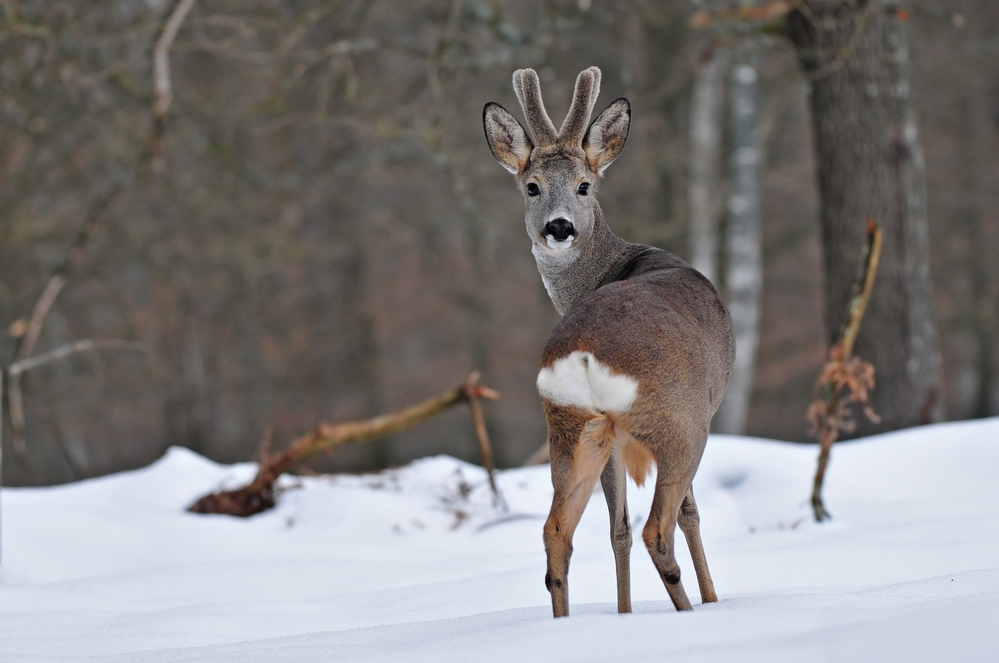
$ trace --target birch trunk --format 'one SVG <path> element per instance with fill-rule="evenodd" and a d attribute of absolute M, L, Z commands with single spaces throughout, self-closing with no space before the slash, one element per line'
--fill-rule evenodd
<path fill-rule="evenodd" d="M 691 166 L 689 193 L 690 214 L 689 219 L 689 233 L 691 264 L 712 282 L 718 284 L 718 263 L 720 252 L 720 221 L 722 194 L 720 170 L 725 75 L 729 59 L 727 51 L 719 48 L 706 63 L 697 71 L 692 98 L 690 122 Z"/>
<path fill-rule="evenodd" d="M 716 430 L 723 433 L 740 434 L 744 432 L 751 399 L 756 356 L 759 338 L 760 302 L 762 286 L 762 264 L 759 211 L 760 205 L 760 151 L 757 130 L 758 121 L 757 84 L 758 75 L 754 63 L 752 43 L 748 42 L 737 48 L 731 75 L 731 120 L 732 124 L 731 193 L 728 203 L 728 224 L 726 236 L 726 269 L 725 288 L 727 304 L 733 321 L 736 344 L 736 357 L 730 384 L 724 400 L 716 416 Z"/>

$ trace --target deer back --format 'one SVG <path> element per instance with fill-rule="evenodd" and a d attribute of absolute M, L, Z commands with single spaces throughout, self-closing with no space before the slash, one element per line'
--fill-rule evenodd
<path fill-rule="evenodd" d="M 596 289 L 580 298 L 553 328 L 543 352 L 537 387 L 544 398 L 560 406 L 572 406 L 598 413 L 612 412 L 635 438 L 662 437 L 661 426 L 665 418 L 681 429 L 679 438 L 706 437 L 708 426 L 728 385 L 734 356 L 734 342 L 730 317 L 715 289 L 702 275 L 673 254 L 645 246 Z M 586 385 L 574 392 L 568 385 Z M 585 372 L 585 381 L 572 373 Z"/>

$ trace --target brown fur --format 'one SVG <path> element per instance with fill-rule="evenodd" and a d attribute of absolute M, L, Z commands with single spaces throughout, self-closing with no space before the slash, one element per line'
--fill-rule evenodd
<path fill-rule="evenodd" d="M 604 468 L 610 448 L 616 448 L 620 455 L 622 465 L 638 486 L 643 486 L 656 461 L 650 450 L 615 423 L 614 415 L 603 413 L 594 415 L 586 424 L 582 434 L 582 442 L 576 450 L 578 458 L 573 461 L 577 477 L 588 476 Z M 585 458 L 581 457 L 583 453 L 579 449 L 587 449 Z M 592 466 L 596 463 L 600 463 L 598 469 Z"/>
<path fill-rule="evenodd" d="M 622 461 L 625 469 L 638 486 L 643 486 L 655 463 L 654 456 L 650 450 L 624 431 L 620 431 L 619 436 L 625 440 L 621 447 Z"/>

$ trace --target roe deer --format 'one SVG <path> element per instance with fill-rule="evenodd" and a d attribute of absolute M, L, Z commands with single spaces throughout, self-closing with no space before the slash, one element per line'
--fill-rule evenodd
<path fill-rule="evenodd" d="M 734 357 L 733 329 L 727 310 L 710 282 L 681 259 L 666 251 L 621 240 L 612 233 L 593 194 L 604 171 L 622 151 L 630 126 L 630 103 L 624 97 L 615 101 L 587 127 L 599 89 L 601 71 L 593 66 L 579 74 L 568 115 L 558 133 L 544 108 L 537 74 L 529 68 L 514 72 L 513 85 L 534 138 L 533 143 L 517 120 L 497 103 L 486 104 L 483 115 L 485 134 L 494 157 L 515 176 L 526 202 L 526 225 L 542 280 L 561 318 L 546 342 L 537 383 L 547 421 L 554 499 L 543 533 L 547 559 L 546 586 L 551 593 L 554 617 L 569 615 L 567 577 L 573 534 L 599 475 L 610 513 L 611 539 L 616 561 L 619 612 L 631 612 L 629 555 L 633 537 L 627 508 L 625 471 L 641 486 L 653 463 L 657 469 L 654 501 L 642 537 L 676 610 L 691 610 L 674 554 L 674 530 L 679 523 L 692 555 L 702 602 L 717 601 L 700 539 L 698 515 L 691 484 L 707 440 L 710 422 L 728 385 Z"/>

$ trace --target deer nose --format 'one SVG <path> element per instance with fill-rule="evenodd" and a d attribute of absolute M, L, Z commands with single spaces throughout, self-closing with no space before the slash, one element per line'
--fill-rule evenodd
<path fill-rule="evenodd" d="M 572 222 L 564 218 L 557 218 L 550 221 L 545 225 L 543 233 L 547 237 L 551 237 L 553 240 L 561 242 L 576 234 Z"/>

